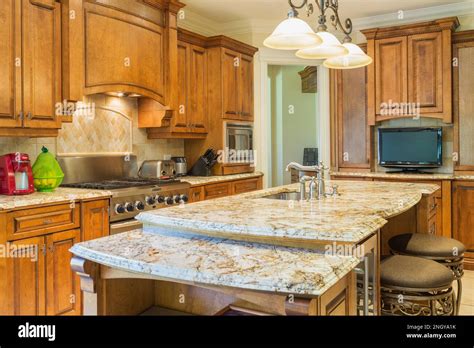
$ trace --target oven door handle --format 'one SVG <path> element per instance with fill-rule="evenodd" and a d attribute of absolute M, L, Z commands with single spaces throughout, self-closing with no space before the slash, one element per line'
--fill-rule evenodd
<path fill-rule="evenodd" d="M 120 222 L 116 222 L 111 224 L 110 227 L 110 234 L 112 235 L 120 233 L 129 232 L 137 229 L 141 229 L 144 225 L 142 223 L 136 220 L 126 220 L 128 221 Z"/>

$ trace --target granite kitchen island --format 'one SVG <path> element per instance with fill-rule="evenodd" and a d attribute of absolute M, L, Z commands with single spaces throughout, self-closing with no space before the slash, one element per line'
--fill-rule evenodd
<path fill-rule="evenodd" d="M 434 193 L 440 188 L 436 185 L 422 184 L 337 182 L 339 195 L 312 201 L 293 201 L 275 198 L 278 194 L 298 191 L 298 185 L 291 185 L 234 196 L 143 213 L 136 218 L 144 223 L 144 229 L 78 244 L 70 250 L 75 254 L 71 267 L 80 275 L 85 298 L 85 314 L 138 314 L 150 307 L 166 308 L 174 313 L 216 315 L 235 312 L 242 313 L 284 315 L 353 315 L 357 313 L 356 278 L 354 270 L 363 261 L 373 273 L 372 296 L 372 312 L 378 314 L 378 263 L 388 236 L 409 232 L 429 233 L 433 215 L 430 204 Z"/>

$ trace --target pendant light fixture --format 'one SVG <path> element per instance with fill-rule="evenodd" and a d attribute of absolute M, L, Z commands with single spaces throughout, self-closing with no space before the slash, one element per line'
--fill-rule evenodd
<path fill-rule="evenodd" d="M 310 27 L 304 22 L 306 25 L 301 24 L 302 20 L 296 18 L 298 13 L 297 10 L 306 7 L 308 17 L 314 12 L 314 6 L 309 2 L 312 0 L 303 0 L 302 4 L 298 6 L 293 3 L 294 0 L 288 0 L 291 9 L 289 13 L 289 18 L 280 24 L 275 30 L 271 36 L 264 41 L 265 46 L 276 49 L 297 50 L 296 54 L 299 58 L 308 59 L 325 59 L 324 66 L 333 69 L 349 69 L 361 67 L 368 65 L 372 63 L 372 59 L 363 52 L 358 46 L 351 43 L 350 35 L 353 29 L 351 19 L 346 19 L 344 25 L 341 23 L 338 12 L 339 5 L 337 0 L 314 0 L 320 12 L 318 19 L 318 32 L 314 33 Z M 333 13 L 330 18 L 331 23 L 336 30 L 340 29 L 345 34 L 344 45 L 332 34 L 327 31 L 326 21 L 327 23 L 326 12 L 330 9 Z M 319 39 L 316 44 L 310 45 L 311 40 L 308 38 L 314 38 L 312 34 L 316 35 Z"/>
<path fill-rule="evenodd" d="M 270 48 L 284 50 L 296 50 L 302 48 L 319 45 L 323 42 L 319 37 L 306 22 L 298 18 L 298 13 L 294 7 L 288 13 L 288 18 L 278 25 L 270 37 L 269 37 L 264 41 L 264 45 Z"/>

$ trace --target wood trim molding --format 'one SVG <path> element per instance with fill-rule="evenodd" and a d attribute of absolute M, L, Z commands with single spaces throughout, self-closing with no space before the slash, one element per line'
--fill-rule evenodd
<path fill-rule="evenodd" d="M 219 35 L 220 36 L 215 36 L 207 38 L 206 48 L 221 47 L 233 50 L 246 55 L 253 56 L 258 52 L 258 48 L 252 46 L 228 37 L 227 36 Z"/>
<path fill-rule="evenodd" d="M 377 39 L 381 39 L 419 34 L 433 32 L 437 32 L 445 30 L 449 30 L 454 31 L 460 24 L 458 17 L 449 17 L 433 21 L 428 21 L 417 23 L 404 25 L 379 28 L 373 28 L 360 31 L 366 36 L 367 40 Z"/>
<path fill-rule="evenodd" d="M 469 42 L 474 41 L 474 30 L 468 30 L 466 31 L 456 32 L 452 34 L 452 43 L 455 44 Z"/>
<path fill-rule="evenodd" d="M 178 40 L 181 41 L 195 45 L 202 47 L 205 47 L 207 43 L 207 37 L 182 28 L 178 28 Z"/>

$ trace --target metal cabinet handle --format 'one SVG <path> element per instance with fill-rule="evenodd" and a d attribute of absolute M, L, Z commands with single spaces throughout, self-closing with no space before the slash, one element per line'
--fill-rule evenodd
<path fill-rule="evenodd" d="M 24 117 L 24 115 L 23 111 L 20 111 L 17 117 L 17 115 L 14 115 L 14 120 L 18 119 L 17 118 L 22 121 Z"/>
<path fill-rule="evenodd" d="M 27 116 L 28 120 L 31 120 L 32 118 L 32 113 L 30 112 L 28 112 Z"/>

